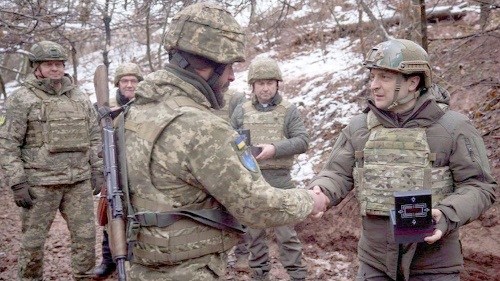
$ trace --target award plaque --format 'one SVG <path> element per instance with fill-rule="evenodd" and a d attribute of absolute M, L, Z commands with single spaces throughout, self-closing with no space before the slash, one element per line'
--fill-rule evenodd
<path fill-rule="evenodd" d="M 415 190 L 411 191 L 394 192 L 395 209 L 391 209 L 391 219 L 393 226 L 394 237 L 396 242 L 400 244 L 405 243 L 423 242 L 424 237 L 432 235 L 434 227 L 431 209 L 432 209 L 432 195 L 431 190 Z"/>

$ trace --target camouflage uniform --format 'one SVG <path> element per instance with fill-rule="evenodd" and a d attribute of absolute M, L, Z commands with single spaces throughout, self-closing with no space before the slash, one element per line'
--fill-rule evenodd
<path fill-rule="evenodd" d="M 224 107 L 218 110 L 213 110 L 213 113 L 227 121 L 229 121 L 231 116 L 238 105 L 245 102 L 247 100 L 244 92 L 237 92 L 229 88 L 224 94 L 224 100 L 225 102 Z M 237 259 L 242 258 L 245 260 L 244 263 L 247 263 L 247 258 L 246 258 L 249 253 L 247 247 L 249 239 L 248 233 L 241 236 L 240 240 L 234 249 L 234 253 Z M 248 265 L 245 266 L 248 267 Z"/>
<path fill-rule="evenodd" d="M 165 69 L 150 74 L 138 85 L 135 101 L 131 106 L 125 121 L 127 163 L 130 197 L 138 227 L 132 231 L 129 239 L 136 239 L 133 247 L 134 261 L 128 272 L 129 280 L 224 280 L 227 254 L 238 238 L 238 234 L 223 227 L 226 222 L 234 222 L 233 216 L 244 224 L 258 228 L 298 222 L 306 217 L 313 210 L 313 198 L 306 190 L 277 190 L 268 185 L 263 178 L 258 167 L 242 139 L 227 122 L 211 113 L 210 108 L 218 109 L 222 107 L 220 92 L 214 92 L 211 79 L 205 80 L 182 61 L 184 55 L 173 52 L 181 47 L 183 51 L 193 54 L 208 46 L 209 50 L 202 51 L 198 54 L 218 64 L 227 64 L 243 60 L 244 36 L 234 18 L 225 10 L 213 4 L 199 3 L 188 7 L 176 15 L 166 37 L 166 48 L 171 56 L 170 62 Z M 224 215 L 224 220 L 216 219 L 210 224 L 186 217 L 186 213 L 208 213 Z M 172 224 L 164 223 L 166 218 L 177 219 Z M 208 217 L 201 216 L 206 222 Z"/>
<path fill-rule="evenodd" d="M 398 113 L 377 108 L 373 100 L 369 100 L 368 107 L 363 114 L 353 117 L 347 127 L 343 129 L 333 148 L 329 159 L 318 175 L 313 178 L 309 186 L 319 186 L 330 198 L 331 207 L 337 205 L 355 186 L 362 216 L 362 230 L 358 248 L 360 264 L 357 280 L 412 280 L 415 276 L 422 280 L 459 280 L 459 273 L 463 268 L 463 259 L 459 235 L 459 227 L 476 219 L 496 202 L 495 191 L 497 184 L 491 174 L 483 141 L 480 135 L 465 116 L 447 109 L 450 94 L 432 83 L 427 54 L 421 47 L 411 41 L 398 39 L 384 42 L 373 48 L 366 62 L 368 68 L 388 69 L 410 75 L 421 73 L 423 84 L 428 90 L 417 93 L 416 102 L 413 108 L 406 112 Z M 390 197 L 395 188 L 417 189 L 432 189 L 437 196 L 432 208 L 440 210 L 444 215 L 435 227 L 443 232 L 442 238 L 432 244 L 425 243 L 397 244 L 392 233 L 392 224 L 387 211 L 389 198 L 385 199 L 379 194 L 373 194 L 369 199 L 363 192 L 378 189 L 390 190 Z M 408 160 L 413 157 L 397 154 L 412 151 L 407 147 L 415 147 L 420 145 L 412 142 L 393 150 L 383 169 L 377 171 L 362 165 L 377 158 L 386 159 L 383 153 L 387 147 L 405 144 L 404 139 L 415 137 L 415 132 L 422 133 L 429 149 L 428 156 L 433 155 L 435 159 L 430 160 L 428 171 L 433 171 L 428 181 L 420 176 L 403 177 L 395 176 L 396 170 L 401 168 L 399 162 Z M 380 129 L 384 132 L 399 132 L 399 142 L 378 137 L 373 132 Z M 373 156 L 365 153 L 377 151 L 372 148 L 378 138 L 380 150 Z M 374 176 L 373 183 L 362 173 L 364 166 L 364 171 Z M 434 180 L 436 176 L 441 178 L 442 189 Z M 420 169 L 416 164 L 410 167 L 410 173 Z M 379 197 L 379 202 L 369 201 L 375 196 Z M 401 105 L 400 100 L 393 102 L 392 106 Z M 451 176 L 440 175 L 441 171 L 446 171 Z M 371 188 L 360 190 L 360 184 Z"/>
<path fill-rule="evenodd" d="M 91 173 L 102 173 L 102 161 L 96 156 L 100 143 L 100 132 L 96 119 L 96 115 L 88 98 L 72 82 L 70 76 L 64 76 L 61 80 L 60 88 L 54 88 L 50 78 L 38 79 L 32 76 L 23 83 L 22 87 L 8 97 L 6 102 L 7 116 L 5 122 L 0 128 L 0 143 L 1 165 L 6 177 L 7 185 L 13 187 L 26 182 L 36 197 L 31 208 L 22 208 L 22 234 L 19 258 L 18 279 L 23 280 L 42 280 L 44 247 L 45 240 L 58 209 L 66 221 L 71 237 L 71 260 L 74 278 L 78 280 L 88 280 L 91 276 L 95 261 L 95 225 L 91 184 L 90 183 Z M 48 46 L 53 52 L 55 43 L 43 41 L 31 48 Z"/>
<path fill-rule="evenodd" d="M 231 117 L 231 124 L 236 129 L 250 129 L 252 145 L 263 144 L 271 144 L 275 146 L 276 152 L 274 159 L 258 160 L 264 179 L 274 187 L 281 189 L 288 189 L 295 188 L 290 172 L 293 164 L 294 156 L 305 152 L 308 148 L 309 136 L 301 117 L 296 107 L 283 99 L 278 91 L 269 105 L 264 108 L 254 96 L 252 100 L 238 106 Z M 274 228 L 274 232 L 279 246 L 281 262 L 293 280 L 304 280 L 307 275 L 307 267 L 301 263 L 302 249 L 301 244 L 293 225 L 287 225 Z M 271 269 L 265 229 L 248 229 L 249 236 L 248 249 L 250 253 L 249 266 L 254 270 L 260 271 L 256 275 L 266 275 Z M 249 80 L 252 84 L 257 80 L 269 80 L 274 79 L 281 81 L 281 73 L 275 61 L 271 59 L 255 59 L 249 67 Z"/>

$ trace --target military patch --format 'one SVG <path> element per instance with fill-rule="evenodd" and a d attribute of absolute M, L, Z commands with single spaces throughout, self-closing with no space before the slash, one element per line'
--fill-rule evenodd
<path fill-rule="evenodd" d="M 240 150 L 244 149 L 246 147 L 245 138 L 244 136 L 240 135 L 235 141 L 236 147 L 237 147 L 239 151 Z"/>
<path fill-rule="evenodd" d="M 246 144 L 245 137 L 244 135 L 239 135 L 234 142 L 234 144 L 236 147 L 238 156 L 239 156 L 241 162 L 249 171 L 254 172 L 258 172 L 259 168 L 254 158 L 251 153 L 249 148 Z"/>
<path fill-rule="evenodd" d="M 5 122 L 7 115 L 7 108 L 3 108 L 5 107 L 1 108 L 0 113 L 0 126 L 4 126 L 3 125 Z"/>
<path fill-rule="evenodd" d="M 246 149 L 240 157 L 241 162 L 249 171 L 254 172 L 258 172 L 259 169 L 257 163 L 256 163 L 254 158 L 251 154 L 249 150 L 250 149 Z"/>

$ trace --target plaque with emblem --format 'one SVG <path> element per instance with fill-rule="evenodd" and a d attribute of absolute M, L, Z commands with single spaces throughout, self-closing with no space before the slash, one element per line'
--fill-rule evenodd
<path fill-rule="evenodd" d="M 394 236 L 396 242 L 400 244 L 403 243 L 407 243 L 424 242 L 423 238 L 432 235 L 434 227 L 431 209 L 432 209 L 432 194 L 431 190 L 414 190 L 412 191 L 406 191 L 394 192 L 394 196 L 395 208 L 391 210 L 391 220 L 393 224 Z"/>

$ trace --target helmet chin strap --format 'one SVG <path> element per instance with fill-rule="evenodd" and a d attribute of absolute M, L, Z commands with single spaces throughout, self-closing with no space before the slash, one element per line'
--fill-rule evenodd
<path fill-rule="evenodd" d="M 392 110 L 397 107 L 401 106 L 419 97 L 420 95 L 420 91 L 418 91 L 403 98 L 398 100 L 399 94 L 401 87 L 402 76 L 398 76 L 396 82 L 396 86 L 394 91 L 394 95 L 393 102 L 388 106 L 387 110 Z"/>
<path fill-rule="evenodd" d="M 222 96 L 223 95 L 215 93 L 214 88 L 215 83 L 220 76 L 224 71 L 225 65 L 221 64 L 214 72 L 209 81 L 205 81 L 211 89 L 205 89 L 208 91 L 202 91 L 207 98 L 211 105 L 215 109 L 219 109 L 224 106 L 223 101 L 218 100 L 218 96 Z M 179 53 L 175 52 L 170 58 L 170 63 L 179 67 L 191 73 L 191 75 L 195 75 L 204 80 L 195 70 L 193 66 Z M 222 71 L 219 75 L 217 71 Z M 217 78 L 213 79 L 215 75 Z M 213 85 L 209 83 L 212 81 Z"/>

